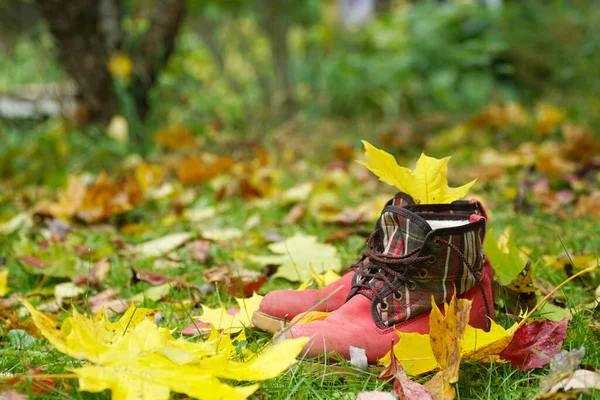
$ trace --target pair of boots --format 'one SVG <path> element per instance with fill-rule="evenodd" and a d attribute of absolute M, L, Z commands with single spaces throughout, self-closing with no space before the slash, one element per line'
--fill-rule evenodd
<path fill-rule="evenodd" d="M 493 315 L 493 271 L 483 252 L 483 244 L 487 215 L 479 202 L 459 200 L 449 204 L 415 204 L 408 194 L 398 193 L 385 207 L 366 243 L 366 251 L 352 269 L 337 281 L 319 290 L 290 291 L 280 290 L 267 294 L 252 319 L 254 326 L 272 333 L 279 331 L 298 315 L 309 310 L 331 312 L 326 319 L 303 325 L 294 325 L 282 332 L 285 337 L 311 337 L 302 354 L 312 357 L 336 354 L 350 360 L 350 346 L 364 349 L 369 363 L 373 364 L 383 357 L 399 339 L 396 331 L 428 333 L 432 296 L 438 305 L 449 301 L 453 295 L 472 300 L 469 325 L 488 330 Z"/>

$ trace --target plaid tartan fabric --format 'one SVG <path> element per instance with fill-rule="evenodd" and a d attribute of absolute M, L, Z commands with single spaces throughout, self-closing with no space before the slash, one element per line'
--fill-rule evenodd
<path fill-rule="evenodd" d="M 476 284 L 476 279 L 465 263 L 467 261 L 476 274 L 481 272 L 484 258 L 482 248 L 483 236 L 485 232 L 485 220 L 482 218 L 470 224 L 466 216 L 436 213 L 419 215 L 408 210 L 395 207 L 389 207 L 384 210 L 378 224 L 382 237 L 381 253 L 388 256 L 401 257 L 419 248 L 418 256 L 430 256 L 430 260 L 419 262 L 418 273 L 404 283 L 390 274 L 385 275 L 392 286 L 381 279 L 371 277 L 367 282 L 359 276 L 355 277 L 355 282 L 367 283 L 372 290 L 362 287 L 350 294 L 360 293 L 373 300 L 372 313 L 378 326 L 384 328 L 404 322 L 431 309 L 431 296 L 433 295 L 436 303 L 441 303 L 450 299 L 455 291 L 459 294 L 466 292 Z M 455 221 L 464 225 L 433 230 L 429 224 L 423 217 L 443 221 Z M 365 265 L 370 273 L 377 272 L 378 268 L 366 259 Z M 378 291 L 378 296 L 374 296 L 374 291 Z M 385 300 L 380 302 L 377 297 Z"/>

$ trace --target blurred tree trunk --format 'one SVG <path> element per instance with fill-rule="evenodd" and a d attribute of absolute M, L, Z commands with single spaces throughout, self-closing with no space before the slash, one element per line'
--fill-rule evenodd
<path fill-rule="evenodd" d="M 112 80 L 107 68 L 108 57 L 102 33 L 98 30 L 99 22 L 99 14 L 96 0 L 37 0 L 41 13 L 47 22 L 50 30 L 56 41 L 59 61 L 63 67 L 76 83 L 82 100 L 85 104 L 91 121 L 107 121 L 116 113 L 118 104 L 116 95 L 112 87 Z"/>
<path fill-rule="evenodd" d="M 288 40 L 288 35 L 293 22 L 293 12 L 295 4 L 294 0 L 257 0 L 257 8 L 259 16 L 259 23 L 269 38 L 274 67 L 276 72 L 280 87 L 284 95 L 283 102 L 284 108 L 290 113 L 295 109 L 295 100 L 293 90 L 293 84 L 290 67 Z"/>
<path fill-rule="evenodd" d="M 110 53 L 119 50 L 124 39 L 122 23 L 123 0 L 36 0 L 42 15 L 47 22 L 50 30 L 55 39 L 58 50 L 60 63 L 77 84 L 81 99 L 86 105 L 90 122 L 107 122 L 118 111 L 118 99 L 112 83 L 112 78 L 107 67 Z M 174 49 L 177 32 L 185 12 L 186 0 L 158 0 L 155 4 L 148 31 L 145 35 L 141 48 L 132 50 L 136 53 L 130 55 L 134 63 L 134 71 L 127 89 L 135 101 L 135 107 L 138 115 L 143 121 L 148 115 L 150 90 L 156 81 L 159 73 Z"/>

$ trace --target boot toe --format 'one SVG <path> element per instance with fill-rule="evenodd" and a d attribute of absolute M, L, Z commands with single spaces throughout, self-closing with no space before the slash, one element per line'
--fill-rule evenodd
<path fill-rule="evenodd" d="M 264 314 L 270 316 L 283 320 L 290 320 L 300 313 L 309 309 L 314 305 L 314 301 L 307 301 L 306 296 L 297 291 L 289 290 L 278 290 L 269 293 L 264 297 L 259 307 L 259 311 Z"/>

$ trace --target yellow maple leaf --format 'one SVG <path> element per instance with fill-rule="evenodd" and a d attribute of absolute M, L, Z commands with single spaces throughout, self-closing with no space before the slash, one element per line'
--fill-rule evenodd
<path fill-rule="evenodd" d="M 466 327 L 461 343 L 461 359 L 468 359 L 476 361 L 484 361 L 501 352 L 510 342 L 517 325 L 515 323 L 511 328 L 506 329 L 492 321 L 492 325 L 489 332 L 469 326 Z M 438 363 L 431 347 L 431 340 L 429 334 L 408 333 L 398 332 L 400 340 L 394 347 L 394 353 L 408 374 L 416 376 L 428 372 L 432 371 L 439 367 Z M 380 363 L 386 366 L 390 364 L 390 352 L 385 357 L 380 360 Z"/>
<path fill-rule="evenodd" d="M 79 378 L 79 388 L 84 391 L 99 392 L 109 389 L 112 393 L 112 399 L 119 400 L 142 399 L 168 399 L 171 391 L 206 400 L 221 399 L 245 399 L 257 390 L 259 384 L 237 387 L 224 383 L 220 380 L 255 381 L 269 379 L 278 375 L 296 362 L 296 358 L 309 338 L 287 340 L 272 347 L 260 354 L 245 358 L 241 362 L 231 357 L 239 355 L 239 342 L 246 337 L 242 335 L 235 338 L 237 346 L 229 335 L 221 335 L 214 331 L 206 342 L 191 343 L 181 338 L 175 340 L 168 329 L 155 325 L 150 318 L 155 311 L 132 307 L 117 321 L 112 324 L 101 311 L 94 319 L 87 318 L 76 312 L 65 320 L 59 330 L 57 322 L 37 310 L 25 300 L 21 300 L 32 316 L 33 321 L 47 339 L 61 352 L 82 359 L 89 360 L 91 364 L 81 368 L 69 369 Z"/>
<path fill-rule="evenodd" d="M 42 313 L 38 312 L 35 307 L 25 300 L 21 300 L 22 304 L 28 309 L 35 324 L 45 337 L 61 352 L 74 358 L 85 359 L 98 362 L 113 343 L 122 337 L 126 329 L 134 328 L 140 322 L 153 316 L 157 311 L 151 309 L 137 308 L 132 305 L 122 317 L 114 323 L 109 321 L 103 310 L 92 320 L 74 310 L 72 316 L 65 319 L 60 330 L 56 330 L 56 321 Z"/>
<path fill-rule="evenodd" d="M 335 272 L 339 272 L 341 268 L 341 262 L 335 246 L 319 243 L 316 237 L 298 234 L 281 242 L 275 243 L 268 246 L 271 251 L 278 255 L 250 256 L 250 260 L 254 261 L 263 265 L 271 264 L 280 265 L 273 277 L 281 277 L 291 281 L 304 281 L 309 278 L 312 277 L 313 273 L 322 274 L 330 270 Z"/>
<path fill-rule="evenodd" d="M 251 319 L 254 312 L 258 310 L 261 301 L 263 297 L 255 293 L 252 297 L 247 299 L 239 298 L 235 298 L 236 301 L 239 307 L 239 312 L 231 313 L 223 307 L 215 309 L 202 305 L 203 311 L 203 316 L 194 317 L 203 322 L 211 324 L 216 330 L 223 330 L 227 332 L 238 332 L 246 327 L 252 327 L 253 325 Z"/>
<path fill-rule="evenodd" d="M 340 279 L 342 277 L 337 273 L 330 269 L 324 273 L 320 274 L 315 271 L 311 267 L 312 276 L 306 279 L 296 290 L 299 291 L 308 289 L 315 281 L 317 285 L 320 289 Z"/>
<path fill-rule="evenodd" d="M 8 270 L 4 269 L 5 270 L 0 270 L 0 297 L 4 297 L 10 290 L 8 287 Z"/>
<path fill-rule="evenodd" d="M 447 174 L 449 157 L 438 159 L 427 156 L 423 153 L 417 162 L 414 171 L 398 165 L 394 157 L 388 153 L 375 147 L 366 141 L 362 141 L 365 147 L 365 162 L 357 161 L 379 177 L 381 181 L 396 187 L 411 196 L 418 203 L 424 204 L 447 203 L 463 198 L 467 193 L 476 180 L 456 188 L 448 187 Z"/>

